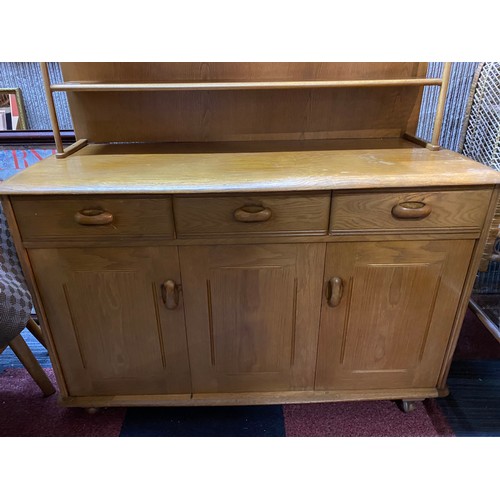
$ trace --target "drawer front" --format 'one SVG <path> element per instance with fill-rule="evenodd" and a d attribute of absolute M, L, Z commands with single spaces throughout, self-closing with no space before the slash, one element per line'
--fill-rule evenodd
<path fill-rule="evenodd" d="M 346 231 L 390 231 L 427 229 L 432 230 L 481 230 L 487 211 L 491 195 L 491 189 L 476 189 L 478 190 L 450 191 L 359 193 L 351 194 L 333 194 L 332 201 L 332 209 L 330 221 L 330 233 Z"/>
<path fill-rule="evenodd" d="M 330 204 L 330 191 L 319 193 L 295 194 L 250 194 L 246 196 L 223 195 L 219 196 L 180 196 L 174 197 L 175 220 L 178 237 L 219 236 L 232 236 L 250 234 L 299 235 L 327 235 Z"/>
<path fill-rule="evenodd" d="M 119 197 L 85 196 L 31 197 L 13 197 L 12 201 L 17 220 L 23 240 L 58 239 L 83 239 L 91 237 L 107 238 L 128 237 L 155 237 L 174 238 L 172 206 L 171 196 L 153 197 Z"/>

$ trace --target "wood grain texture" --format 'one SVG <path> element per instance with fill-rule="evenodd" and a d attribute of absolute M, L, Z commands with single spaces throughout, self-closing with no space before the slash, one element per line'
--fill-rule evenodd
<path fill-rule="evenodd" d="M 217 237 L 181 238 L 173 240 L 163 239 L 125 237 L 121 239 L 89 238 L 85 240 L 85 248 L 100 248 L 112 246 L 116 248 L 150 246 L 160 247 L 171 246 L 178 247 L 202 245 L 229 245 L 288 243 L 320 243 L 366 241 L 391 241 L 396 238 L 401 241 L 422 240 L 447 240 L 476 239 L 480 237 L 481 232 L 447 229 L 422 232 L 411 230 L 395 235 L 395 232 L 376 232 L 367 234 L 355 233 L 339 234 L 323 236 L 300 235 L 290 236 L 243 234 L 230 237 Z M 83 240 L 36 239 L 22 241 L 25 249 L 46 248 L 81 248 Z"/>
<path fill-rule="evenodd" d="M 491 195 L 491 189 L 472 189 L 470 190 L 428 191 L 376 192 L 359 192 L 348 194 L 334 194 L 332 198 L 332 210 L 330 226 L 330 232 L 335 233 L 343 231 L 361 231 L 365 233 L 375 230 L 394 231 L 399 231 L 403 229 L 426 230 L 441 228 L 457 228 L 479 230 L 483 226 Z M 429 215 L 421 219 L 406 219 L 395 217 L 393 208 L 404 202 L 423 202 L 430 210 Z"/>
<path fill-rule="evenodd" d="M 332 276 L 340 277 L 346 285 L 344 297 L 336 308 L 330 308 L 324 299 L 322 310 L 315 389 L 320 390 L 351 389 L 376 389 L 433 386 L 437 384 L 439 372 L 454 321 L 456 310 L 475 242 L 466 240 L 453 242 L 438 241 L 420 242 L 341 243 L 328 245 L 325 278 Z"/>
<path fill-rule="evenodd" d="M 61 66 L 64 82 L 106 83 L 135 82 L 205 82 L 209 81 L 222 82 L 286 81 L 307 80 L 346 80 L 365 79 L 426 77 L 427 63 L 374 62 L 370 63 L 326 63 L 294 62 L 174 62 L 152 64 L 145 62 L 85 62 L 63 62 Z"/>
<path fill-rule="evenodd" d="M 283 235 L 300 234 L 321 235 L 327 233 L 328 227 L 330 203 L 330 192 L 314 193 L 271 195 L 248 193 L 244 196 L 190 197 L 175 196 L 174 201 L 175 221 L 179 238 L 185 237 L 208 236 L 226 236 L 242 234 L 279 234 Z M 270 212 L 270 216 L 266 221 L 244 222 L 236 219 L 235 215 L 238 210 L 255 211 L 257 207 Z"/>
<path fill-rule="evenodd" d="M 84 138 L 92 142 L 233 141 L 273 140 L 398 137 L 415 127 L 408 123 L 421 93 L 421 89 L 414 87 L 377 87 L 368 89 L 362 88 L 259 90 L 233 90 L 225 92 L 195 91 L 159 92 L 73 92 L 67 95 L 74 122 L 75 134 L 78 139 Z"/>
<path fill-rule="evenodd" d="M 292 89 L 251 90 L 152 92 L 69 92 L 68 97 L 77 138 L 86 138 L 93 142 L 250 140 L 269 139 L 293 139 L 347 137 L 398 137 L 408 129 L 414 131 L 422 92 L 420 88 L 411 87 L 316 89 L 301 88 Z M 66 82 L 120 84 L 124 83 L 223 84 L 230 82 L 246 86 L 260 82 L 304 82 L 361 80 L 425 78 L 426 64 L 420 63 L 208 63 L 62 63 L 62 71 Z"/>
<path fill-rule="evenodd" d="M 193 386 L 193 392 L 274 391 L 313 388 L 324 252 L 325 244 L 295 245 L 198 246 L 180 248 L 187 327 Z"/>
<path fill-rule="evenodd" d="M 248 153 L 147 154 L 75 155 L 60 160 L 50 157 L 13 176 L 0 185 L 0 194 L 191 194 L 195 193 L 312 191 L 338 189 L 386 188 L 410 188 L 438 186 L 492 185 L 500 182 L 500 173 L 490 168 L 448 150 L 430 151 L 424 148 L 382 149 L 260 152 Z"/>
<path fill-rule="evenodd" d="M 126 237 L 145 238 L 143 237 L 174 238 L 173 214 L 171 197 L 167 196 L 150 198 L 140 197 L 106 197 L 86 196 L 72 197 L 58 196 L 41 198 L 33 197 L 21 197 L 13 199 L 14 208 L 22 237 L 27 240 L 46 239 L 66 239 L 84 240 L 91 238 L 104 238 L 110 240 Z M 74 219 L 81 211 L 99 209 L 111 215 L 111 222 L 101 225 L 83 225 Z"/>
<path fill-rule="evenodd" d="M 128 407 L 145 406 L 157 407 L 170 406 L 227 406 L 300 403 L 313 403 L 351 401 L 408 399 L 412 398 L 417 399 L 433 398 L 443 394 L 439 394 L 435 388 L 408 388 L 406 389 L 373 390 L 301 391 L 248 392 L 219 394 L 215 393 L 209 393 L 177 395 L 167 395 L 163 394 L 140 396 L 119 396 L 63 397 L 59 401 L 63 406 L 72 407 L 105 407 L 124 406 Z"/>
<path fill-rule="evenodd" d="M 29 254 L 68 387 L 70 396 L 163 393 L 189 393 L 191 389 L 184 323 L 183 307 L 168 311 L 161 299 L 161 284 L 168 279 L 181 282 L 176 248 L 131 248 L 29 250 Z"/>

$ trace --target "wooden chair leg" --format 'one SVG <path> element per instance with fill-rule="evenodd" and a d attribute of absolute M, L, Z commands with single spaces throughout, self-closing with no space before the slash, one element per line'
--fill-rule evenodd
<path fill-rule="evenodd" d="M 42 331 L 41 330 L 38 324 L 31 318 L 30 318 L 26 326 L 26 327 L 31 333 L 38 341 L 41 345 L 47 349 L 47 346 L 43 337 Z"/>
<path fill-rule="evenodd" d="M 45 396 L 49 396 L 57 391 L 56 390 L 24 340 L 20 334 L 9 343 L 12 350 L 30 374 L 42 391 Z"/>

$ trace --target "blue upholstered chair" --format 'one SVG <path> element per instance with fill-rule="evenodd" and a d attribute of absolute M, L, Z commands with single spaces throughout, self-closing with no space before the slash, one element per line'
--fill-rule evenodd
<path fill-rule="evenodd" d="M 42 391 L 45 396 L 53 394 L 55 389 L 21 335 L 22 330 L 27 327 L 34 336 L 45 346 L 44 340 L 39 327 L 31 317 L 32 302 L 6 221 L 1 204 L 0 205 L 0 354 L 8 345 L 25 367 Z"/>

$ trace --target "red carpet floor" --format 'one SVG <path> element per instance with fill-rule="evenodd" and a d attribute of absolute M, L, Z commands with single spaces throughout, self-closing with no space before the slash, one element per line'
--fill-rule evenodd
<path fill-rule="evenodd" d="M 129 410 L 118 408 L 101 409 L 96 415 L 90 415 L 82 409 L 59 407 L 56 394 L 45 399 L 25 370 L 21 368 L 9 368 L 0 375 L 0 436 L 24 437 L 29 436 L 144 436 L 268 436 L 339 437 L 425 437 L 452 436 L 453 432 L 446 422 L 437 404 L 419 403 L 414 411 L 408 414 L 401 413 L 394 402 L 386 401 L 280 405 L 259 407 L 219 408 L 215 409 L 205 408 L 136 408 Z M 52 370 L 46 369 L 51 379 L 55 382 Z M 127 417 L 127 412 L 132 413 L 131 419 Z"/>
<path fill-rule="evenodd" d="M 119 436 L 126 409 L 103 409 L 97 419 L 81 409 L 69 408 L 63 408 L 57 404 L 57 393 L 49 397 L 43 397 L 39 389 L 25 370 L 21 368 L 6 369 L 0 376 L 0 436 L 22 437 L 43 436 L 47 437 L 94 436 Z M 52 369 L 45 369 L 53 383 L 57 388 Z"/>
<path fill-rule="evenodd" d="M 335 437 L 425 437 L 452 436 L 453 432 L 450 427 L 436 428 L 423 403 L 418 403 L 415 410 L 407 414 L 400 411 L 392 401 L 373 401 L 371 402 L 358 402 L 285 405 L 284 410 L 286 436 Z"/>

